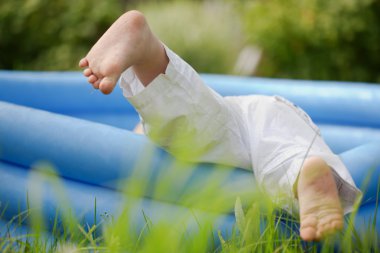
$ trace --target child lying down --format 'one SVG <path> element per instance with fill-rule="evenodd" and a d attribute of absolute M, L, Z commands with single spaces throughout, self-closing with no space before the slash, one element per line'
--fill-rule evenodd
<path fill-rule="evenodd" d="M 205 85 L 196 71 L 162 43 L 151 31 L 143 14 L 137 11 L 129 11 L 117 19 L 80 62 L 79 66 L 84 69 L 83 73 L 94 88 L 106 94 L 111 93 L 120 77 L 123 94 L 137 110 L 141 116 L 145 132 L 153 141 L 179 158 L 194 162 L 213 162 L 253 170 L 258 183 L 274 196 L 283 195 L 297 203 L 301 226 L 300 231 L 301 238 L 307 241 L 319 240 L 342 229 L 344 213 L 350 212 L 360 192 L 356 187 L 346 167 L 324 142 L 317 128 L 306 113 L 288 101 L 280 97 L 254 95 L 250 96 L 222 97 Z M 184 137 L 184 142 L 173 141 L 175 135 Z"/>

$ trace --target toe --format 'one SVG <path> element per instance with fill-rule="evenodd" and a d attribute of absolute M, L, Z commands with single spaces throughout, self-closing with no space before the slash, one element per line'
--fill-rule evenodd
<path fill-rule="evenodd" d="M 88 82 L 92 84 L 98 80 L 98 78 L 94 75 L 90 75 L 88 78 Z"/>
<path fill-rule="evenodd" d="M 324 237 L 328 236 L 337 232 L 343 228 L 343 219 L 342 214 L 338 213 L 335 213 L 331 212 L 330 216 L 325 216 L 322 220 L 321 218 L 320 224 L 318 228 L 319 232 L 322 237 Z"/>
<path fill-rule="evenodd" d="M 303 240 L 307 241 L 311 241 L 315 240 L 317 231 L 318 220 L 315 216 L 309 215 L 305 215 L 307 216 L 301 216 L 301 222 L 300 235 Z"/>
<path fill-rule="evenodd" d="M 338 232 L 343 226 L 343 222 L 339 220 L 335 220 L 325 224 L 321 225 L 319 231 L 320 236 L 324 238 L 325 237 L 332 235 Z"/>
<path fill-rule="evenodd" d="M 332 223 L 332 227 L 336 230 L 338 231 L 343 229 L 343 222 L 340 218 L 340 220 L 333 221 Z"/>
<path fill-rule="evenodd" d="M 114 88 L 116 84 L 117 80 L 116 78 L 108 77 L 104 77 L 100 83 L 99 85 L 99 89 L 105 94 L 110 94 Z"/>
<path fill-rule="evenodd" d="M 310 226 L 306 227 L 301 228 L 300 235 L 303 240 L 308 241 L 312 241 L 316 240 L 317 236 L 317 232 L 315 228 L 316 227 Z"/>
<path fill-rule="evenodd" d="M 316 241 L 320 241 L 323 237 L 323 234 L 321 230 L 317 230 L 319 231 L 316 231 L 315 241 L 316 239 Z"/>
<path fill-rule="evenodd" d="M 330 236 L 334 235 L 338 231 L 334 226 L 333 224 L 324 224 L 326 225 L 321 225 L 318 229 L 316 233 L 316 239 L 317 241 L 328 238 Z"/>
<path fill-rule="evenodd" d="M 92 84 L 93 88 L 95 89 L 99 89 L 99 84 L 100 86 L 101 79 L 99 79 L 93 83 Z"/>
<path fill-rule="evenodd" d="M 82 58 L 79 62 L 79 67 L 84 68 L 84 67 L 88 67 L 89 65 L 88 60 L 86 58 Z"/>
<path fill-rule="evenodd" d="M 322 234 L 323 237 L 326 237 L 334 233 L 335 232 L 332 226 L 332 224 L 327 224 L 323 225 L 321 234 Z"/>
<path fill-rule="evenodd" d="M 83 75 L 87 77 L 91 76 L 93 74 L 91 69 L 89 68 L 87 68 L 83 71 Z"/>

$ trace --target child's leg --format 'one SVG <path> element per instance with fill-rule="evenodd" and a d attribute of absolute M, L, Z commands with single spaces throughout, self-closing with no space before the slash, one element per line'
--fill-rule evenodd
<path fill-rule="evenodd" d="M 292 213 L 299 211 L 301 224 L 301 237 L 306 240 L 318 240 L 329 234 L 341 229 L 343 224 L 343 214 L 352 211 L 356 200 L 361 195 L 354 183 L 347 169 L 339 158 L 331 151 L 322 138 L 317 127 L 303 111 L 287 101 L 279 97 L 256 96 L 247 97 L 237 97 L 226 98 L 231 103 L 240 105 L 246 113 L 246 119 L 251 138 L 251 156 L 256 179 L 259 183 L 274 199 L 276 203 L 280 204 L 283 208 Z"/>
<path fill-rule="evenodd" d="M 164 72 L 168 63 L 168 59 L 163 46 L 150 30 L 143 15 L 136 11 L 130 11 L 120 17 L 107 31 L 92 48 L 88 54 L 80 61 L 79 66 L 86 69 L 83 72 L 95 89 L 99 89 L 105 94 L 111 93 L 115 86 L 122 72 L 131 66 L 133 66 L 135 72 L 144 85 L 148 84 L 158 75 Z"/>
<path fill-rule="evenodd" d="M 80 61 L 79 65 L 85 69 L 84 74 L 92 85 L 106 94 L 111 92 L 122 72 L 121 85 L 123 93 L 142 116 L 146 133 L 155 142 L 179 158 L 196 162 L 211 162 L 234 166 L 251 168 L 247 149 L 242 147 L 240 134 L 235 120 L 231 120 L 234 116 L 232 110 L 225 104 L 224 99 L 206 86 L 195 70 L 162 44 L 151 32 L 143 15 L 136 11 L 130 11 L 120 17 L 96 43 L 85 58 Z M 138 85 L 139 92 L 136 92 L 134 85 L 137 81 L 143 85 Z M 239 150 L 232 147 L 241 147 Z"/>

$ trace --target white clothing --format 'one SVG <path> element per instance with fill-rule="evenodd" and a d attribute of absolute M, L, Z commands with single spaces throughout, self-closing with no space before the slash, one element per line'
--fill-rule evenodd
<path fill-rule="evenodd" d="M 293 199 L 292 207 L 283 207 L 293 213 L 292 208 L 297 208 L 293 187 L 303 163 L 306 157 L 315 156 L 322 157 L 333 170 L 343 208 L 346 213 L 351 211 L 356 199 L 361 193 L 356 187 L 348 171 L 342 162 L 327 146 L 320 135 L 318 127 L 314 124 L 306 113 L 283 98 L 257 95 L 248 96 L 222 97 L 205 85 L 195 70 L 169 49 L 165 48 L 169 61 L 165 74 L 158 76 L 145 88 L 136 76 L 131 68 L 122 73 L 121 84 L 123 94 L 138 111 L 142 119 L 145 132 L 152 140 L 178 158 L 194 162 L 210 162 L 248 169 L 252 169 L 259 184 L 275 197 L 284 196 L 287 201 Z"/>

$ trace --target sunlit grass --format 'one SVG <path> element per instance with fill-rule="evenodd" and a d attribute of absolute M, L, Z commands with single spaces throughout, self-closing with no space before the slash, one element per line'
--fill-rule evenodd
<path fill-rule="evenodd" d="M 319 243 L 307 243 L 302 241 L 298 235 L 298 222 L 287 213 L 279 209 L 263 191 L 253 186 L 248 190 L 239 187 L 228 180 L 235 171 L 226 167 L 214 168 L 210 167 L 208 172 L 196 178 L 198 167 L 175 161 L 168 161 L 167 165 L 152 179 L 149 167 L 151 162 L 141 161 L 128 179 L 119 182 L 119 191 L 127 198 L 125 202 L 120 203 L 120 209 L 113 213 L 98 213 L 98 201 L 94 198 L 93 207 L 93 220 L 83 220 L 73 210 L 63 182 L 55 173 L 50 165 L 40 163 L 31 175 L 28 196 L 28 210 L 22 211 L 7 223 L 8 229 L 7 234 L 1 234 L 0 245 L 1 252 L 379 252 L 379 235 L 375 228 L 376 219 L 369 223 L 365 231 L 356 231 L 354 225 L 356 211 L 347 217 L 346 227 L 342 232 Z M 46 184 L 50 185 L 51 193 L 57 200 L 57 207 L 54 220 L 48 220 L 41 209 Z M 153 210 L 153 215 L 144 203 L 149 198 L 159 199 L 164 206 Z M 226 222 L 225 217 L 235 220 L 233 227 L 219 225 Z M 179 211 L 171 207 L 182 206 Z M 143 219 L 142 225 L 138 220 L 142 215 Z"/>

